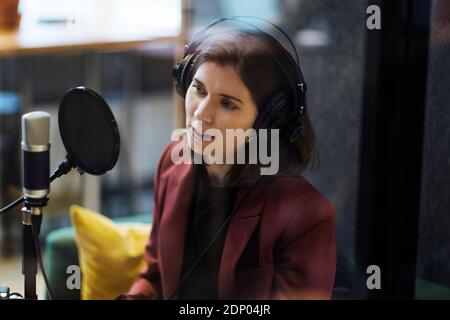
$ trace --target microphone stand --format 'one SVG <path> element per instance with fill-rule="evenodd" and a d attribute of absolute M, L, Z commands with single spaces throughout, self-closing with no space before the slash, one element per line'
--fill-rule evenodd
<path fill-rule="evenodd" d="M 35 241 L 39 236 L 42 219 L 43 207 L 47 205 L 49 198 L 47 197 L 36 199 L 24 196 L 22 196 L 9 205 L 3 208 L 0 213 L 5 213 L 9 210 L 17 206 L 25 201 L 25 205 L 22 209 L 22 237 L 23 241 L 22 248 L 22 273 L 24 276 L 24 298 L 27 300 L 37 300 L 36 287 L 37 265 L 37 241 Z M 50 183 L 69 172 L 75 167 L 67 156 L 66 160 L 61 163 L 49 179 Z"/>
<path fill-rule="evenodd" d="M 25 299 L 37 300 L 36 289 L 37 261 L 37 259 L 33 237 L 32 223 L 31 216 L 31 210 L 24 206 L 22 209 L 22 266 L 22 273 L 24 276 L 24 295 Z"/>
<path fill-rule="evenodd" d="M 27 300 L 37 300 L 36 287 L 37 265 L 37 259 L 38 241 L 42 219 L 43 207 L 46 206 L 49 199 L 47 196 L 39 198 L 33 198 L 24 196 L 25 205 L 22 209 L 22 235 L 23 239 L 22 262 L 22 273 L 24 276 L 24 298 Z M 68 158 L 63 162 L 61 163 L 49 179 L 49 183 L 61 176 L 68 173 L 73 167 L 73 166 Z"/>
<path fill-rule="evenodd" d="M 37 265 L 37 251 L 35 239 L 39 237 L 41 221 L 42 221 L 42 207 L 47 204 L 48 199 L 47 197 L 40 199 L 32 199 L 25 197 L 25 205 L 22 209 L 22 235 L 23 239 L 22 256 L 22 273 L 24 276 L 24 298 L 27 300 L 37 300 L 36 287 Z"/>

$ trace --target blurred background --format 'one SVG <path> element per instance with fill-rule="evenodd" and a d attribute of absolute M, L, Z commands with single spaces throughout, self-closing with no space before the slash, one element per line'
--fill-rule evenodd
<path fill-rule="evenodd" d="M 100 92 L 111 107 L 118 122 L 122 141 L 120 158 L 116 167 L 102 177 L 80 176 L 74 172 L 52 183 L 49 205 L 45 209 L 42 237 L 43 244 L 50 233 L 70 225 L 69 205 L 80 204 L 112 218 L 150 214 L 152 207 L 152 180 L 161 152 L 169 142 L 172 130 L 184 125 L 182 103 L 174 93 L 171 76 L 172 68 L 181 55 L 184 44 L 199 30 L 219 16 L 252 15 L 272 20 L 286 30 L 299 50 L 301 66 L 308 85 L 308 105 L 318 139 L 321 166 L 306 177 L 335 205 L 337 217 L 338 267 L 334 295 L 335 299 L 398 298 L 450 298 L 450 196 L 450 152 L 448 146 L 450 131 L 450 7 L 446 0 L 416 1 L 311 0 L 128 0 L 38 0 L 0 0 L 0 203 L 2 207 L 21 195 L 20 117 L 26 112 L 41 110 L 51 114 L 51 171 L 66 157 L 57 126 L 58 105 L 63 95 L 71 87 L 83 85 Z M 22 291 L 21 258 L 21 223 L 18 208 L 0 218 L 0 286 L 9 286 L 18 291 Z M 384 292 L 374 295 L 365 288 L 365 268 L 370 264 L 382 264 Z M 373 3 L 381 6 L 382 30 L 369 30 L 366 25 L 368 6 Z M 38 287 L 42 290 L 42 281 L 39 277 Z"/>

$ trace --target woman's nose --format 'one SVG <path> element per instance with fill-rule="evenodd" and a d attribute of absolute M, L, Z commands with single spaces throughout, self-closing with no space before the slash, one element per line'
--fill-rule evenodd
<path fill-rule="evenodd" d="M 203 122 L 211 124 L 213 122 L 214 116 L 214 112 L 215 112 L 213 104 L 211 103 L 210 99 L 206 98 L 201 101 L 194 113 L 194 115 L 197 119 L 202 121 Z"/>

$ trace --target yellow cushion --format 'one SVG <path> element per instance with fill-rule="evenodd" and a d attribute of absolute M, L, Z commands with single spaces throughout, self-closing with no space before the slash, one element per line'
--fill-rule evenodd
<path fill-rule="evenodd" d="M 115 299 L 121 292 L 125 294 L 146 264 L 143 257 L 145 246 L 149 239 L 151 224 L 131 223 L 117 224 L 103 215 L 75 205 L 70 208 L 71 219 L 75 230 L 75 237 L 77 245 L 82 276 L 81 298 L 85 300 L 98 299 Z"/>

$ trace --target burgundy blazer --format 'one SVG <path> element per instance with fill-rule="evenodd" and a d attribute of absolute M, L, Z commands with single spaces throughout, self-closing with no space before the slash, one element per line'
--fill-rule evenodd
<path fill-rule="evenodd" d="M 335 215 L 332 204 L 301 176 L 294 177 L 278 177 L 274 180 L 255 187 L 246 197 L 250 187 L 240 187 L 236 200 L 235 212 L 229 223 L 223 249 L 218 282 L 218 299 L 330 299 L 333 286 L 336 266 Z M 148 265 L 131 287 L 128 294 L 153 299 L 164 299 L 180 280 L 189 211 L 192 192 L 196 189 L 194 185 L 194 169 L 192 164 L 173 164 L 170 157 L 174 142 L 163 152 L 155 178 L 153 224 L 149 242 L 144 255 Z M 254 259 L 253 265 L 249 268 L 239 262 Z"/>

